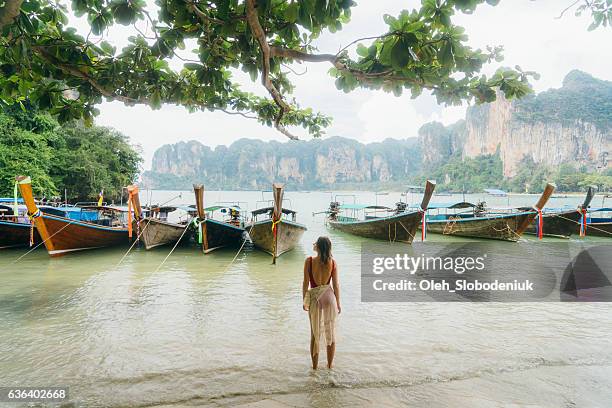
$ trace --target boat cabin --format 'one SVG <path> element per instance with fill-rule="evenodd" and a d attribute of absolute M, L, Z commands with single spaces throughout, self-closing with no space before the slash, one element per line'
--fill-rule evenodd
<path fill-rule="evenodd" d="M 378 205 L 356 204 L 340 204 L 338 201 L 330 202 L 329 215 L 329 219 L 332 220 L 342 222 L 352 222 L 362 220 L 369 220 L 388 217 L 394 214 L 395 210 L 389 207 Z"/>
<path fill-rule="evenodd" d="M 484 214 L 485 203 L 483 202 L 477 205 L 467 202 L 458 202 L 456 203 L 431 203 L 428 205 L 427 218 L 428 221 L 445 221 L 450 219 L 467 218 L 472 218 L 480 216 Z"/>
<path fill-rule="evenodd" d="M 208 218 L 224 222 L 238 227 L 242 227 L 244 223 L 244 216 L 242 216 L 242 209 L 239 205 L 235 204 L 229 205 L 225 205 L 219 202 L 219 204 L 208 207 L 203 210 L 207 213 L 207 218 Z"/>
<path fill-rule="evenodd" d="M 251 212 L 252 221 L 257 221 L 258 217 L 262 216 L 267 219 L 271 218 L 274 210 L 273 206 L 265 207 L 257 209 Z M 287 219 L 296 222 L 296 211 L 285 208 L 282 208 L 282 215 L 283 219 Z"/>

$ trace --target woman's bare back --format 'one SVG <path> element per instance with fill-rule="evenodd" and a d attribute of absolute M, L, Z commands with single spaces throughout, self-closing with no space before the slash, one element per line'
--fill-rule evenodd
<path fill-rule="evenodd" d="M 311 272 L 314 283 L 318 286 L 323 285 L 329 283 L 332 277 L 333 268 L 335 260 L 330 259 L 327 264 L 323 264 L 318 256 L 311 258 L 312 262 L 311 267 Z"/>

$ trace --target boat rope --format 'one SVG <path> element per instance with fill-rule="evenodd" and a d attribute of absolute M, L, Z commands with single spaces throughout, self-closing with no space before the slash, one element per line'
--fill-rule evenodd
<path fill-rule="evenodd" d="M 226 272 L 234 263 L 237 258 L 241 252 L 247 240 L 245 239 L 244 239 L 242 244 L 237 252 L 231 261 L 225 269 Z M 250 228 L 248 232 L 249 236 L 254 226 L 254 223 L 253 223 Z"/>
<path fill-rule="evenodd" d="M 588 228 L 591 229 L 602 232 L 609 235 L 612 235 L 612 232 L 607 231 L 596 227 L 592 224 L 588 224 Z M 576 221 L 572 219 L 559 215 L 555 215 L 555 216 L 565 220 L 573 222 L 579 225 L 581 225 L 581 222 Z"/>
<path fill-rule="evenodd" d="M 410 231 L 405 227 L 401 221 L 398 221 L 398 222 L 407 233 L 410 237 L 411 238 L 410 241 L 411 243 L 414 239 L 414 235 L 410 233 Z"/>
<path fill-rule="evenodd" d="M 148 226 L 150 222 L 149 220 L 145 220 L 147 221 L 146 225 L 141 229 L 143 230 L 139 230 L 140 222 L 138 222 L 138 227 L 139 233 L 134 241 L 127 251 L 116 265 L 117 268 L 123 261 L 134 247 L 139 241 L 142 235 Z"/>
<path fill-rule="evenodd" d="M 171 250 L 168 254 L 156 269 L 155 273 L 159 271 L 159 270 L 164 264 L 174 251 L 182 239 L 184 235 L 191 225 L 189 223 L 185 226 L 184 230 L 179 238 Z"/>
<path fill-rule="evenodd" d="M 27 252 L 12 262 L 12 263 L 16 263 L 17 262 L 36 249 L 42 245 L 47 241 L 73 223 L 78 220 L 72 220 L 72 221 L 63 226 L 63 227 L 35 246 L 33 247 Z M 39 214 L 37 217 L 33 217 L 31 218 L 36 218 L 40 216 Z M 41 212 L 39 210 L 37 213 Z"/>
<path fill-rule="evenodd" d="M 452 235 L 456 231 L 454 228 L 457 222 L 456 220 L 461 218 L 460 217 L 456 217 L 450 216 L 447 221 L 444 227 L 443 232 L 444 235 Z"/>
<path fill-rule="evenodd" d="M 391 223 L 389 223 L 388 226 L 388 234 L 389 242 L 395 242 L 397 237 L 397 223 L 393 223 L 393 224 L 395 228 L 394 233 L 394 237 L 392 241 L 391 236 Z"/>
<path fill-rule="evenodd" d="M 498 229 L 494 227 L 496 226 L 491 226 L 495 232 L 508 232 L 508 236 L 516 235 L 517 239 L 521 239 L 521 235 L 517 233 L 514 229 L 511 228 L 507 222 L 506 223 L 506 227 L 504 228 Z"/>

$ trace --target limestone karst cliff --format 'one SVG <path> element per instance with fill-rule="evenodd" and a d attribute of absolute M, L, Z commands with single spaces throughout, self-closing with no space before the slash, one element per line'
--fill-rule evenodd
<path fill-rule="evenodd" d="M 273 181 L 285 182 L 289 187 L 310 189 L 331 187 L 354 183 L 406 181 L 409 176 L 418 172 L 421 165 L 421 155 L 415 138 L 403 140 L 388 139 L 382 142 L 365 145 L 350 139 L 333 137 L 325 140 L 277 142 L 265 142 L 249 139 L 240 139 L 228 147 L 220 146 L 213 150 L 196 141 L 184 142 L 163 146 L 155 152 L 151 171 L 145 172 L 143 180 L 147 186 L 154 188 L 189 188 L 192 182 L 206 182 L 208 188 L 243 189 L 267 189 Z"/>
<path fill-rule="evenodd" d="M 612 152 L 612 82 L 598 80 L 580 71 L 572 71 L 567 75 L 561 88 L 551 90 L 519 100 L 508 101 L 499 94 L 496 101 L 490 104 L 469 107 L 465 120 L 446 128 L 438 123 L 425 124 L 419 132 L 420 143 L 429 148 L 423 157 L 425 168 L 434 166 L 447 160 L 452 156 L 471 157 L 498 152 L 503 163 L 503 173 L 506 178 L 515 175 L 522 160 L 527 158 L 538 164 L 556 166 L 566 163 L 592 171 L 601 171 L 609 167 L 608 155 Z"/>

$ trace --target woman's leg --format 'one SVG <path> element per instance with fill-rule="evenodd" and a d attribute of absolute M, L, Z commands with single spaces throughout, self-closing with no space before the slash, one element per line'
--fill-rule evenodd
<path fill-rule="evenodd" d="M 311 353 L 312 367 L 312 368 L 316 370 L 318 367 L 318 353 L 315 354 L 314 352 L 315 344 L 315 339 L 311 332 L 310 355 Z"/>
<path fill-rule="evenodd" d="M 327 347 L 327 367 L 331 369 L 333 366 L 333 361 L 335 353 L 335 342 L 328 346 Z"/>

